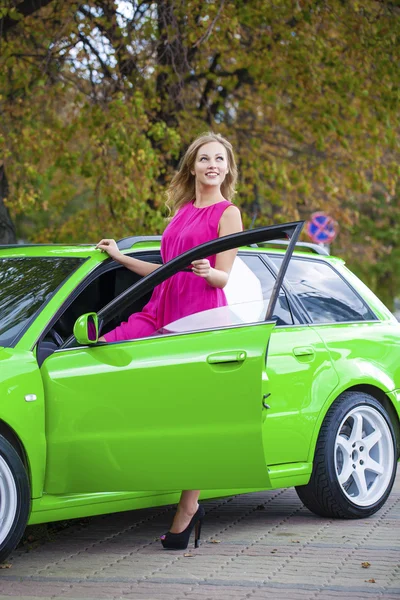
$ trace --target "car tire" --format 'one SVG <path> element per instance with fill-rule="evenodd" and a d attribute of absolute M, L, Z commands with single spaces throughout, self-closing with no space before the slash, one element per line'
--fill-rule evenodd
<path fill-rule="evenodd" d="M 307 485 L 295 487 L 299 498 L 309 510 L 323 517 L 349 519 L 364 518 L 373 514 L 383 506 L 389 495 L 395 479 L 397 463 L 397 454 L 396 439 L 392 422 L 387 411 L 374 397 L 362 392 L 344 392 L 332 405 L 327 413 L 320 430 L 315 452 L 311 479 Z"/>
<path fill-rule="evenodd" d="M 1 525 L 0 530 L 0 563 L 14 550 L 22 536 L 27 523 L 30 509 L 30 489 L 28 476 L 20 456 L 14 448 L 4 437 L 0 435 L 0 521 Z"/>

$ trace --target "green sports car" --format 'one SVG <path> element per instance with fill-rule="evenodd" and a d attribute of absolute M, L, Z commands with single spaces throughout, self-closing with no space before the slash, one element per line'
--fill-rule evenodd
<path fill-rule="evenodd" d="M 301 501 L 313 512 L 327 517 L 364 518 L 379 510 L 388 498 L 394 481 L 400 446 L 400 324 L 378 299 L 339 259 L 328 255 L 321 247 L 298 242 L 302 221 L 246 231 L 205 243 L 162 265 L 159 237 L 133 237 L 119 241 L 121 251 L 161 266 L 142 279 L 91 246 L 20 245 L 0 247 L 0 561 L 16 547 L 26 525 L 173 503 L 182 489 L 203 489 L 202 498 L 295 486 Z M 233 248 L 240 248 L 226 290 L 228 306 L 197 313 L 168 324 L 151 337 L 112 343 L 97 342 L 99 336 L 144 307 L 154 287 L 195 260 Z"/>

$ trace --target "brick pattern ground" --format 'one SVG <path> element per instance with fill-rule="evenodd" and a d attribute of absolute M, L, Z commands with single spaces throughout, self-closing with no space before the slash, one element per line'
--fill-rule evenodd
<path fill-rule="evenodd" d="M 175 507 L 140 510 L 70 522 L 63 527 L 27 529 L 28 539 L 41 533 L 38 539 L 23 543 L 9 559 L 10 567 L 0 569 L 0 600 L 15 598 L 22 600 L 99 600 L 103 599 L 148 600 L 364 600 L 400 600 L 400 473 L 389 500 L 377 514 L 367 519 L 354 521 L 329 520 L 317 517 L 304 508 L 293 489 L 250 494 L 203 502 L 207 513 L 202 533 L 203 543 L 199 549 L 174 552 L 162 550 L 158 537 L 168 529 Z M 361 563 L 371 564 L 365 569 Z"/>

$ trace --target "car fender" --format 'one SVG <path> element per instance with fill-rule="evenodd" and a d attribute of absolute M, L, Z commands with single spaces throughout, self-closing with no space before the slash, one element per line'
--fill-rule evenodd
<path fill-rule="evenodd" d="M 393 391 L 399 388 L 400 376 L 400 361 L 399 330 L 392 323 L 380 322 L 351 323 L 332 325 L 318 325 L 314 327 L 325 344 L 330 354 L 333 367 L 338 375 L 339 381 L 337 387 L 329 392 L 316 420 L 310 445 L 309 460 L 313 460 L 315 448 L 321 427 L 327 413 L 333 402 L 344 392 L 362 386 L 365 391 L 369 389 L 369 394 L 376 390 L 375 397 L 379 400 L 384 396 L 400 417 L 400 407 L 398 402 L 394 401 Z"/>
<path fill-rule="evenodd" d="M 326 415 L 334 401 L 343 393 L 359 386 L 374 388 L 378 391 L 383 392 L 395 409 L 398 416 L 400 419 L 400 402 L 394 402 L 394 397 L 392 392 L 395 386 L 393 379 L 382 367 L 376 363 L 372 363 L 360 358 L 347 361 L 344 371 L 338 369 L 338 365 L 333 366 L 339 375 L 340 373 L 338 386 L 330 393 L 320 411 L 314 427 L 313 435 L 312 435 L 308 460 L 313 461 L 315 449 L 321 427 Z"/>
<path fill-rule="evenodd" d="M 17 437 L 24 452 L 30 480 L 32 499 L 42 496 L 46 462 L 45 407 L 43 383 L 38 365 L 33 353 L 29 351 L 0 347 L 0 421 L 3 429 L 8 428 Z"/>

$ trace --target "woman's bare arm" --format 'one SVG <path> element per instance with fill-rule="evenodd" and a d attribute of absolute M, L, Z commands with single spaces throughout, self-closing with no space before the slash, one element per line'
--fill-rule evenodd
<path fill-rule="evenodd" d="M 203 259 L 192 262 L 192 269 L 195 274 L 206 279 L 207 282 L 213 287 L 224 288 L 228 281 L 230 272 L 237 253 L 237 249 L 234 249 L 217 254 L 215 268 L 210 267 L 209 260 Z M 236 206 L 231 206 L 224 211 L 220 220 L 218 233 L 220 237 L 240 232 L 243 229 L 240 211 Z"/>
<path fill-rule="evenodd" d="M 107 253 L 112 258 L 130 270 L 141 276 L 145 276 L 151 273 L 161 265 L 145 261 L 127 256 L 120 252 L 114 239 L 102 239 L 95 247 Z"/>

